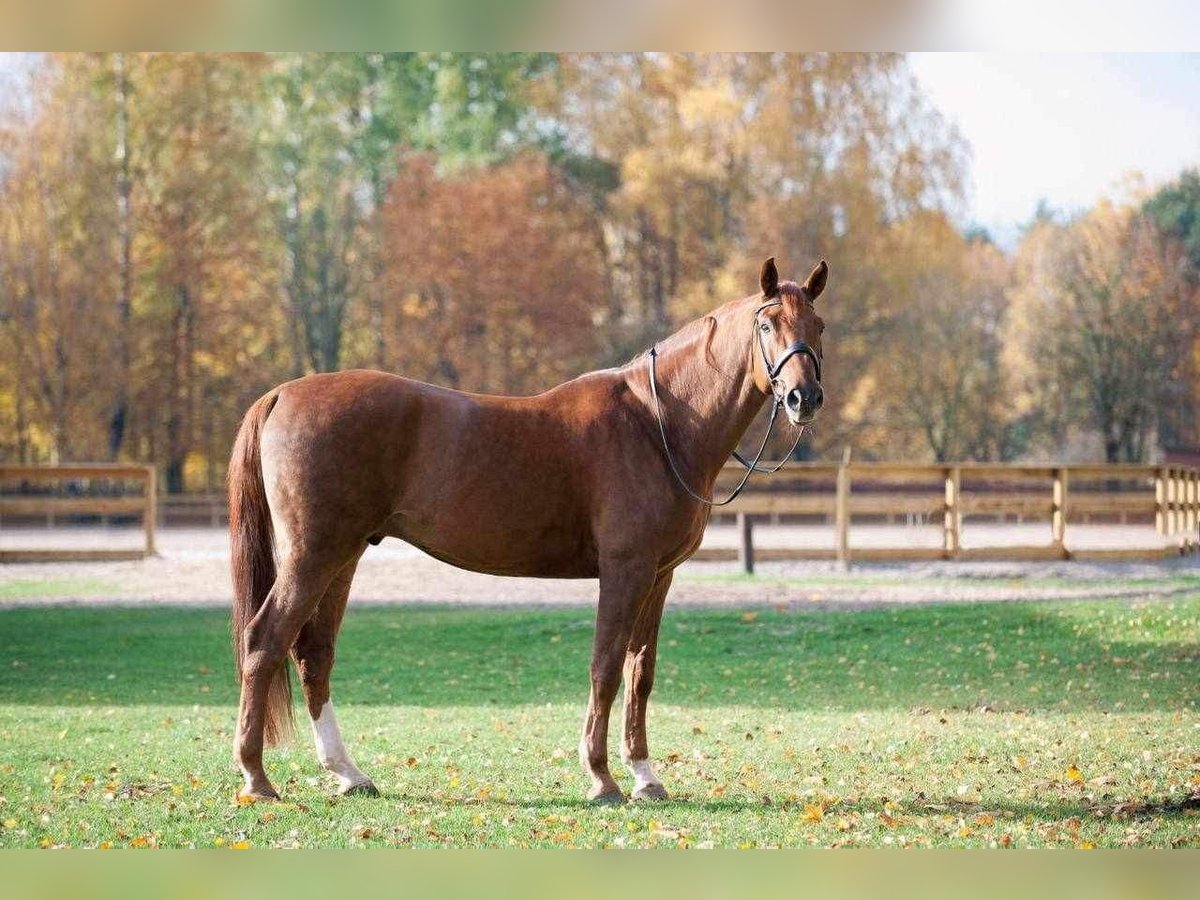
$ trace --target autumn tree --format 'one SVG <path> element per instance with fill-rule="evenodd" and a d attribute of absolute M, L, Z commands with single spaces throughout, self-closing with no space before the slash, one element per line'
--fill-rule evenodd
<path fill-rule="evenodd" d="M 274 287 L 269 219 L 255 175 L 261 171 L 259 149 L 246 119 L 253 115 L 262 61 L 258 58 L 203 54 L 134 56 L 130 76 L 138 88 L 131 103 L 131 129 L 138 148 L 134 161 L 136 184 L 133 200 L 138 211 L 134 243 L 138 269 L 135 296 L 137 364 L 134 376 L 140 414 L 132 429 L 148 457 L 162 461 L 168 491 L 184 490 L 186 466 L 193 452 L 206 460 L 225 455 L 223 443 L 204 446 L 209 435 L 232 436 L 229 421 L 212 421 L 213 402 L 247 373 L 238 361 L 238 348 L 249 326 L 269 327 L 269 301 Z M 252 379 L 262 385 L 281 374 L 267 363 L 265 372 Z M 209 468 L 205 481 L 212 490 L 215 472 Z"/>
<path fill-rule="evenodd" d="M 1144 204 L 1144 212 L 1153 222 L 1184 269 L 1185 284 L 1191 300 L 1178 306 L 1177 328 L 1190 344 L 1190 350 L 1180 354 L 1179 363 L 1166 385 L 1169 392 L 1159 418 L 1159 439 L 1164 449 L 1183 450 L 1200 446 L 1200 310 L 1196 302 L 1200 297 L 1200 169 L 1193 168 L 1181 173 L 1179 177 L 1158 190 Z"/>
<path fill-rule="evenodd" d="M 109 202 L 113 171 L 110 149 L 96 138 L 90 124 L 103 119 L 104 110 L 89 82 L 95 64 L 91 57 L 75 57 L 60 65 L 56 60 L 37 70 L 25 107 L 13 109 L 0 134 L 4 166 L 0 167 L 0 327 L 4 344 L 0 395 L 11 412 L 13 440 L 7 451 L 24 461 L 104 457 L 105 417 L 110 398 L 108 335 L 113 331 L 114 270 L 111 264 L 114 206 Z"/>
<path fill-rule="evenodd" d="M 1143 209 L 1163 235 L 1178 241 L 1185 255 L 1193 277 L 1200 280 L 1200 169 L 1192 168 L 1183 172 L 1174 180 L 1163 186 L 1145 201 Z"/>
<path fill-rule="evenodd" d="M 846 417 L 856 419 L 860 445 L 885 448 L 891 458 L 1000 460 L 1010 458 L 1021 449 L 1015 439 L 1016 412 L 1011 408 L 1007 369 L 1002 360 L 1002 329 L 1007 310 L 1006 289 L 1011 265 L 1004 255 L 986 239 L 967 240 L 943 214 L 927 213 L 913 216 L 895 225 L 886 246 L 889 331 L 877 354 L 868 360 L 846 402 Z"/>
<path fill-rule="evenodd" d="M 286 252 L 284 279 L 294 374 L 340 368 L 352 306 L 357 300 L 368 307 L 367 321 L 374 334 L 363 362 L 382 366 L 384 349 L 380 339 L 384 302 L 378 280 L 381 251 L 378 216 L 402 149 L 433 150 L 442 164 L 450 169 L 496 161 L 520 146 L 519 131 L 528 107 L 522 91 L 554 58 L 544 54 L 305 54 L 275 55 L 267 81 L 270 102 L 266 130 L 270 155 L 268 182 L 276 213 L 277 229 Z"/>
<path fill-rule="evenodd" d="M 545 389 L 590 365 L 598 350 L 595 317 L 603 302 L 602 260 L 588 236 L 590 213 L 569 188 L 561 174 L 541 155 L 529 152 L 487 169 L 439 175 L 431 157 L 410 158 L 393 186 L 382 215 L 385 247 L 384 280 L 390 300 L 385 320 L 384 339 L 397 370 L 452 387 L 484 392 L 527 393 Z"/>
<path fill-rule="evenodd" d="M 1102 201 L 1090 212 L 1063 226 L 1043 221 L 1025 238 L 1018 260 L 1018 280 L 1013 293 L 1012 353 L 1032 406 L 1043 407 L 1043 416 L 1060 426 L 1074 424 L 1087 427 L 1099 437 L 1106 462 L 1145 460 L 1157 418 L 1168 399 L 1170 379 L 1188 345 L 1178 321 L 1189 292 L 1181 268 L 1152 222 L 1134 208 Z"/>
<path fill-rule="evenodd" d="M 876 247 L 887 242 L 893 225 L 921 211 L 950 210 L 958 200 L 965 163 L 963 143 L 923 97 L 900 55 L 815 54 L 601 55 L 568 58 L 561 115 L 575 151 L 615 163 L 621 176 L 606 210 L 606 257 L 615 296 L 604 330 L 614 336 L 612 356 L 619 359 L 678 322 L 752 289 L 763 256 L 778 255 L 798 272 L 824 255 L 832 261 L 834 274 L 822 311 L 830 325 L 830 397 L 847 397 L 874 355 L 888 352 L 892 328 L 888 262 Z M 845 416 L 843 403 L 830 403 L 817 432 L 818 449 L 864 438 L 865 419 Z M 864 411 L 876 401 L 864 397 Z M 886 452 L 878 443 L 867 451 Z"/>

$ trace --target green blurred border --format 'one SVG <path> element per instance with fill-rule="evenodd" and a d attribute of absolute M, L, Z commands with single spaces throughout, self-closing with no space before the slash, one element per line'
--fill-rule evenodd
<path fill-rule="evenodd" d="M 213 896 L 226 900 L 261 900 L 265 893 L 300 900 L 354 895 L 484 897 L 490 900 L 638 900 L 794 897 L 947 900 L 1053 897 L 1057 900 L 1150 900 L 1196 896 L 1199 855 L 1194 851 L 892 851 L 491 851 L 485 850 L 405 851 L 11 851 L 0 853 L 4 897 L 55 900 L 80 897 L 120 900 L 197 900 Z"/>
<path fill-rule="evenodd" d="M 552 14 L 556 0 L 344 0 L 338 4 L 319 0 L 231 0 L 177 4 L 145 0 L 62 0 L 48 5 L 25 0 L 0 0 L 0 50 L 148 50 L 328 50 L 412 50 L 436 48 L 441 50 L 532 49 L 526 45 L 548 37 L 541 25 Z"/>

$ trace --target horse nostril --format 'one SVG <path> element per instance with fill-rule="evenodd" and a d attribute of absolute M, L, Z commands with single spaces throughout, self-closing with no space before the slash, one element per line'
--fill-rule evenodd
<path fill-rule="evenodd" d="M 801 392 L 799 388 L 793 388 L 785 395 L 785 402 L 789 410 L 796 412 L 801 408 L 802 402 Z"/>
<path fill-rule="evenodd" d="M 817 385 L 813 393 L 812 403 L 811 404 L 814 409 L 820 408 L 823 404 L 823 391 L 820 385 Z"/>

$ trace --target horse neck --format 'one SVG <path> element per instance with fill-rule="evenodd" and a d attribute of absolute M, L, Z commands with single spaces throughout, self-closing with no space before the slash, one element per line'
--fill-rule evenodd
<path fill-rule="evenodd" d="M 670 451 L 680 468 L 701 489 L 713 481 L 767 398 L 754 382 L 752 347 L 753 332 L 752 299 L 748 298 L 725 306 L 667 339 L 657 347 L 656 380 Z M 638 373 L 645 384 L 646 370 L 643 362 Z"/>

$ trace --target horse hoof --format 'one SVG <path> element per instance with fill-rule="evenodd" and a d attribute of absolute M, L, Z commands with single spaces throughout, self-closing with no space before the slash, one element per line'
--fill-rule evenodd
<path fill-rule="evenodd" d="M 259 802 L 279 801 L 281 797 L 269 784 L 268 786 L 248 789 L 244 788 L 238 791 L 236 797 L 238 804 L 251 804 Z"/>
<path fill-rule="evenodd" d="M 650 783 L 637 788 L 632 795 L 633 801 L 664 801 L 669 799 L 669 795 L 661 783 Z"/>
<path fill-rule="evenodd" d="M 363 782 L 358 782 L 339 789 L 340 796 L 357 796 L 376 797 L 380 796 L 380 792 L 372 781 L 368 780 Z"/>
<path fill-rule="evenodd" d="M 611 788 L 603 790 L 594 790 L 588 794 L 588 798 L 591 803 L 601 806 L 618 805 L 622 805 L 626 802 L 626 798 L 622 791 L 618 788 Z"/>

